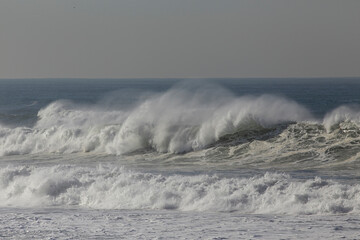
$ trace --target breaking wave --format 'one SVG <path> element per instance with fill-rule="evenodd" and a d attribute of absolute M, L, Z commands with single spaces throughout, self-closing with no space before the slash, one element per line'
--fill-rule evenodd
<path fill-rule="evenodd" d="M 306 120 L 311 117 L 310 113 L 303 107 L 292 101 L 274 96 L 266 95 L 257 97 L 249 96 L 237 98 L 224 90 L 206 88 L 198 90 L 194 93 L 186 89 L 173 89 L 163 94 L 149 97 L 130 110 L 107 109 L 102 106 L 79 106 L 69 101 L 59 100 L 40 110 L 38 114 L 39 119 L 34 127 L 0 128 L 0 155 L 25 154 L 43 152 L 56 152 L 67 153 L 83 151 L 94 151 L 115 154 L 122 154 L 145 148 L 152 148 L 159 152 L 181 153 L 201 149 L 217 141 L 223 136 L 244 130 L 264 128 L 285 122 Z"/>
<path fill-rule="evenodd" d="M 359 126 L 360 118 L 360 110 L 354 106 L 342 106 L 327 114 L 323 120 L 316 120 L 306 108 L 291 100 L 271 95 L 235 97 L 229 92 L 216 86 L 208 86 L 203 88 L 195 89 L 177 87 L 161 94 L 155 94 L 142 99 L 130 109 L 123 109 L 101 105 L 88 106 L 76 104 L 70 101 L 64 100 L 55 101 L 38 112 L 38 120 L 33 127 L 12 127 L 0 126 L 0 156 L 42 153 L 67 153 L 88 152 L 114 154 L 125 154 L 140 150 L 153 150 L 160 153 L 182 153 L 194 151 L 216 146 L 232 146 L 237 145 L 235 152 L 240 153 L 245 149 L 251 149 L 257 145 L 263 148 L 272 147 L 267 149 L 275 155 L 274 148 L 280 154 L 307 148 L 322 150 L 308 154 L 318 156 L 329 148 L 324 149 L 325 144 L 333 147 L 337 145 L 346 149 L 350 143 L 359 140 L 360 130 Z"/>
<path fill-rule="evenodd" d="M 89 168 L 74 166 L 57 165 L 50 167 L 8 167 L 0 170 L 0 207 L 26 207 L 79 206 L 87 208 L 104 209 L 161 209 L 185 211 L 237 211 L 243 213 L 315 214 L 354 213 L 360 213 L 360 185 L 341 184 L 330 180 L 325 180 L 318 178 L 298 181 L 286 174 L 271 173 L 245 178 L 224 178 L 214 175 L 169 175 L 135 172 L 120 168 L 101 166 L 94 168 Z"/>
<path fill-rule="evenodd" d="M 348 106 L 344 105 L 346 106 L 341 106 L 329 113 L 325 115 L 323 122 L 324 126 L 327 130 L 329 132 L 338 128 L 341 123 L 345 122 L 349 122 L 353 123 L 356 127 L 360 128 L 360 107 L 356 105 Z"/>

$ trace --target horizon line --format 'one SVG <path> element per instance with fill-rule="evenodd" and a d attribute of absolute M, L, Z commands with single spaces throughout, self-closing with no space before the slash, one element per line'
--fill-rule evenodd
<path fill-rule="evenodd" d="M 0 78 L 0 80 L 46 80 L 44 79 L 53 80 L 67 79 L 90 80 L 94 80 L 98 79 L 107 80 L 122 80 L 120 79 L 127 80 L 140 80 L 149 79 L 153 80 L 155 79 L 164 80 L 168 79 L 169 80 L 179 80 L 183 79 L 185 80 L 198 79 L 196 80 L 205 79 L 212 79 L 216 80 L 221 79 L 353 79 L 360 78 L 360 76 L 341 76 L 337 77 L 48 77 L 50 78 L 45 77 L 41 77 L 19 78 Z"/>

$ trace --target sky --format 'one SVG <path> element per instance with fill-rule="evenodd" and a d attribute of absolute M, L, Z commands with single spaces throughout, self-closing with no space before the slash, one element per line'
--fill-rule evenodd
<path fill-rule="evenodd" d="M 0 0 L 0 78 L 212 78 L 283 77 L 360 77 L 360 0 L 185 0 Z"/>

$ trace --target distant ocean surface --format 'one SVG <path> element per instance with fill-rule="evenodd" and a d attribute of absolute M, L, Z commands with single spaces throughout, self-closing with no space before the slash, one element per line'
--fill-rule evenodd
<path fill-rule="evenodd" d="M 360 238 L 360 78 L 318 79 L 65 79 L 0 79 L 0 239 L 120 239 L 241 239 Z"/>

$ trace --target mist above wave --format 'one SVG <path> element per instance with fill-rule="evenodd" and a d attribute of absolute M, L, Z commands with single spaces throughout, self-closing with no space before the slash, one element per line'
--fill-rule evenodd
<path fill-rule="evenodd" d="M 283 122 L 297 122 L 312 119 L 311 115 L 308 110 L 295 102 L 284 98 L 270 95 L 235 97 L 228 91 L 216 85 L 194 85 L 189 83 L 176 86 L 165 93 L 149 95 L 129 109 L 111 108 L 105 105 L 98 105 L 90 106 L 80 105 L 64 100 L 54 102 L 39 111 L 38 116 L 39 120 L 33 128 L 22 127 L 12 128 L 0 127 L 0 155 L 22 154 L 44 152 L 53 152 L 68 153 L 84 151 L 91 151 L 104 152 L 112 154 L 122 154 L 141 149 L 154 149 L 159 152 L 181 153 L 201 149 L 217 141 L 223 136 L 244 130 L 270 127 Z"/>

